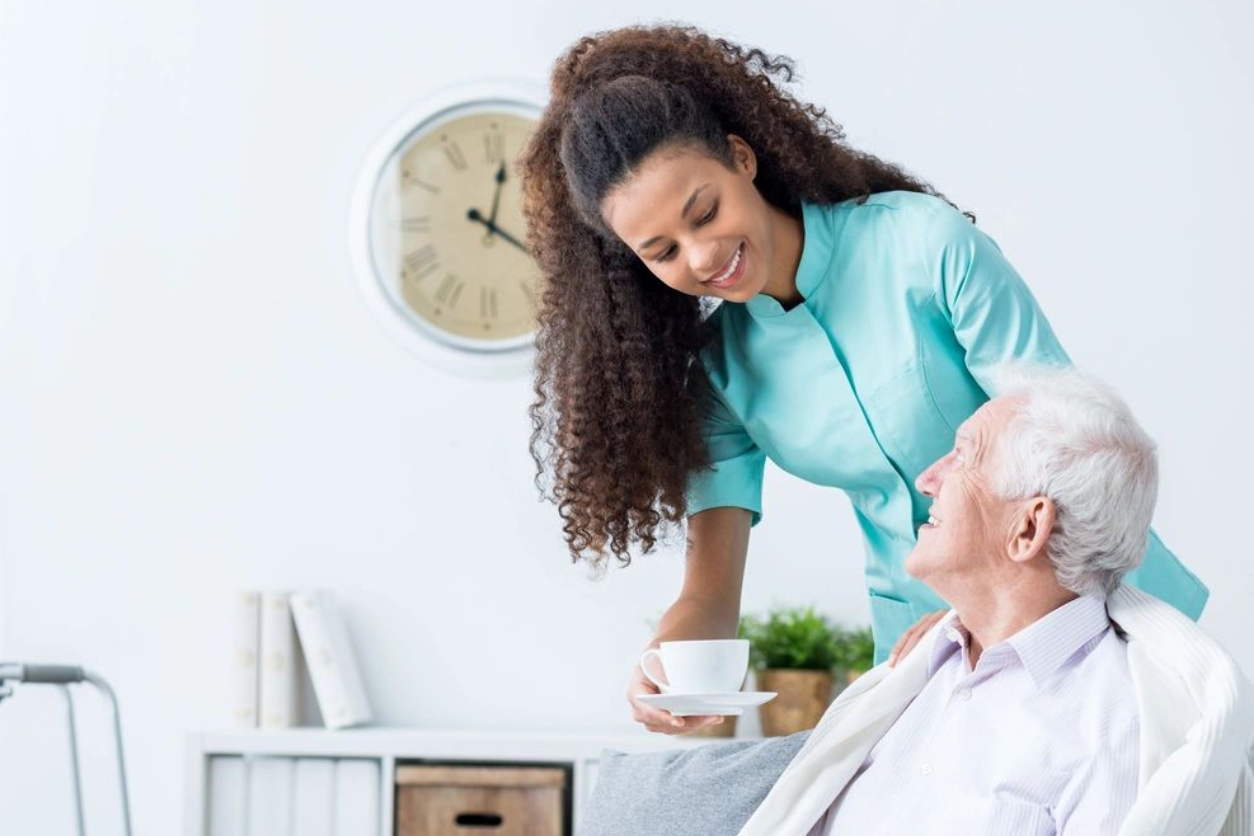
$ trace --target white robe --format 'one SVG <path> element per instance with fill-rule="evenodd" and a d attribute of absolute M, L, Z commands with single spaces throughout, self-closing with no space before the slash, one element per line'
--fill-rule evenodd
<path fill-rule="evenodd" d="M 1140 761 L 1137 797 L 1117 836 L 1251 836 L 1254 832 L 1254 692 L 1231 657 L 1190 620 L 1165 603 L 1134 588 L 1123 585 L 1107 599 L 1108 612 L 1127 639 L 1128 664 L 1140 717 Z M 927 653 L 923 651 L 955 615 L 951 610 L 894 670 L 882 664 L 862 676 L 839 696 L 741 832 L 739 836 L 805 836 L 856 773 L 869 752 L 927 683 Z"/>

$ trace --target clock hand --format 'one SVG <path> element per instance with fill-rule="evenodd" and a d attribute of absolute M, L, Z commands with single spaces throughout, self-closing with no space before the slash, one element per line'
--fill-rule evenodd
<path fill-rule="evenodd" d="M 495 233 L 511 244 L 519 249 L 524 253 L 529 255 L 529 252 L 526 247 L 515 238 L 498 227 L 494 225 L 492 229 Z"/>
<path fill-rule="evenodd" d="M 488 218 L 488 223 L 494 225 L 497 217 L 500 197 L 505 178 L 506 171 L 504 162 L 503 161 L 494 178 L 496 183 L 496 187 L 493 199 L 492 208 Z M 492 228 L 489 228 L 483 239 L 485 244 L 490 244 L 493 234 Z"/>
<path fill-rule="evenodd" d="M 470 208 L 467 213 L 468 220 L 483 224 L 488 230 L 489 236 L 494 234 L 499 236 L 525 253 L 529 253 L 526 247 L 511 235 L 486 218 L 475 208 Z"/>
<path fill-rule="evenodd" d="M 506 167 L 503 161 L 495 176 L 496 188 L 493 200 L 492 208 L 488 219 L 489 223 L 495 224 L 499 205 L 499 200 L 502 188 L 506 178 Z"/>

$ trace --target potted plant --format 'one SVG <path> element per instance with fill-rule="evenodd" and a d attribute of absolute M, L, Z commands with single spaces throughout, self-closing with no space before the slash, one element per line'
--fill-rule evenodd
<path fill-rule="evenodd" d="M 764 619 L 748 616 L 742 618 L 740 635 L 751 642 L 750 664 L 756 673 L 758 690 L 777 692 L 779 696 L 759 708 L 763 735 L 770 736 L 786 735 L 815 727 L 830 702 L 832 689 L 832 671 L 842 656 L 834 625 L 809 607 L 775 609 Z"/>
<path fill-rule="evenodd" d="M 851 683 L 873 666 L 874 648 L 874 640 L 870 626 L 855 629 L 837 628 L 834 634 L 836 649 L 835 669 L 843 673 L 847 685 Z"/>

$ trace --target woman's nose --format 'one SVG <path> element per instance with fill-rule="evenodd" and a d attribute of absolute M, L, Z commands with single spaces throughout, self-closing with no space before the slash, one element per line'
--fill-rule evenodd
<path fill-rule="evenodd" d="M 718 249 L 716 244 L 712 242 L 706 246 L 694 245 L 689 248 L 692 254 L 691 267 L 699 279 L 703 280 L 712 276 L 722 264 L 717 263 L 718 255 Z"/>

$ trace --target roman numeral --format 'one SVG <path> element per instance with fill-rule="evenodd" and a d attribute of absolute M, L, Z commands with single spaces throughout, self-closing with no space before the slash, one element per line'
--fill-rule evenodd
<path fill-rule="evenodd" d="M 523 280 L 518 283 L 520 288 L 527 299 L 529 304 L 534 308 L 535 304 L 535 293 L 531 283 L 526 280 Z"/>
<path fill-rule="evenodd" d="M 446 141 L 443 147 L 444 154 L 456 170 L 461 171 L 465 171 L 468 165 L 466 158 L 459 145 L 455 142 L 450 142 Z"/>
<path fill-rule="evenodd" d="M 433 194 L 440 194 L 440 189 L 434 185 L 417 178 L 407 169 L 402 169 L 402 183 L 403 187 L 416 187 L 424 189 Z"/>
<path fill-rule="evenodd" d="M 450 307 L 455 306 L 460 296 L 465 283 L 454 275 L 450 273 L 444 279 L 434 294 L 437 301 Z"/>
<path fill-rule="evenodd" d="M 421 247 L 406 254 L 404 260 L 406 270 L 414 280 L 423 278 L 438 269 L 439 265 L 437 253 L 433 244 L 426 244 Z"/>
<path fill-rule="evenodd" d="M 492 131 L 483 135 L 483 140 L 485 160 L 489 163 L 499 163 L 504 157 L 504 135 L 498 131 Z"/>
<path fill-rule="evenodd" d="M 496 319 L 499 315 L 496 289 L 485 288 L 481 288 L 480 299 L 480 319 Z"/>
<path fill-rule="evenodd" d="M 410 233 L 426 233 L 430 231 L 430 216 L 411 216 L 402 218 L 400 225 L 403 231 Z"/>

